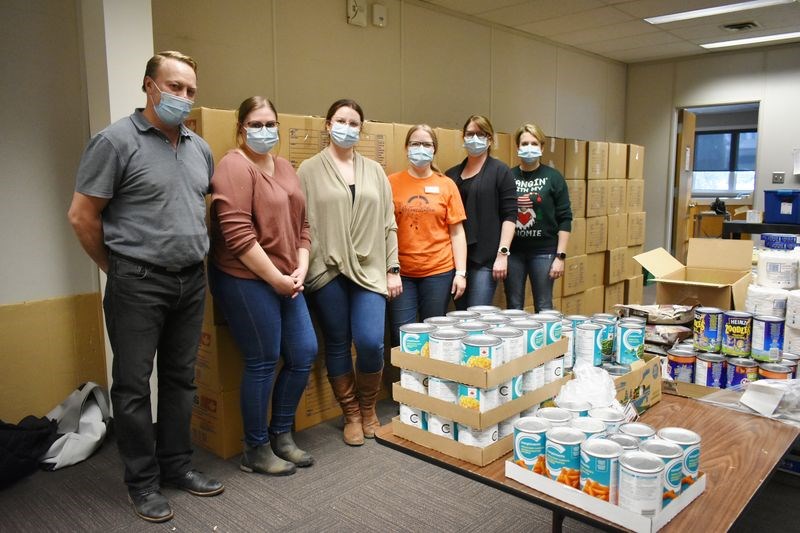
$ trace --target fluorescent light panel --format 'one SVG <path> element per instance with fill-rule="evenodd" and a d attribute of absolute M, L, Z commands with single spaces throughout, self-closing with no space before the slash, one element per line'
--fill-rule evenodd
<path fill-rule="evenodd" d="M 768 35 L 764 36 L 732 40 L 700 44 L 701 47 L 708 49 L 712 49 L 729 47 L 746 45 L 759 43 L 776 41 L 800 38 L 800 32 L 790 32 L 792 33 L 787 33 Z"/>
<path fill-rule="evenodd" d="M 797 0 L 751 0 L 749 1 L 689 11 L 667 15 L 645 18 L 644 20 L 651 24 L 662 24 L 691 19 L 749 10 L 778 5 L 794 3 Z"/>

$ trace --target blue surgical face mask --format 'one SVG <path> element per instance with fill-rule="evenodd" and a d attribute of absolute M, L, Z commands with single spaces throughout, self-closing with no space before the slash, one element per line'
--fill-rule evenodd
<path fill-rule="evenodd" d="M 278 127 L 267 128 L 266 126 L 261 128 L 246 128 L 246 140 L 247 146 L 255 152 L 261 154 L 266 154 L 279 142 Z"/>
<path fill-rule="evenodd" d="M 542 149 L 538 146 L 530 145 L 521 146 L 518 150 L 518 157 L 525 163 L 530 164 L 534 163 L 539 160 L 542 155 Z"/>
<path fill-rule="evenodd" d="M 466 136 L 464 139 L 464 147 L 470 155 L 475 156 L 481 155 L 483 153 L 488 149 L 489 143 L 488 138 L 481 138 L 476 135 Z"/>
<path fill-rule="evenodd" d="M 433 149 L 429 149 L 421 146 L 417 147 L 410 147 L 407 152 L 408 158 L 411 164 L 415 167 L 424 167 L 432 162 L 434 155 Z"/>
<path fill-rule="evenodd" d="M 170 126 L 178 126 L 184 121 L 191 111 L 194 101 L 168 93 L 161 90 L 153 80 L 154 85 L 161 95 L 159 104 L 154 106 L 154 111 L 162 122 Z"/>
<path fill-rule="evenodd" d="M 342 148 L 350 148 L 359 142 L 360 138 L 360 129 L 342 123 L 334 122 L 331 126 L 330 136 L 333 143 Z"/>

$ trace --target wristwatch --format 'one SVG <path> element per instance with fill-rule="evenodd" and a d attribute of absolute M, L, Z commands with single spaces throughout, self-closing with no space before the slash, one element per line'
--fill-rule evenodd
<path fill-rule="evenodd" d="M 562 261 L 566 259 L 567 256 L 566 253 L 562 252 L 555 254 L 555 257 L 561 259 Z"/>
<path fill-rule="evenodd" d="M 467 273 L 467 271 L 465 270 L 456 270 L 455 272 L 455 276 L 457 276 L 466 277 Z"/>
<path fill-rule="evenodd" d="M 395 274 L 399 274 L 400 272 L 400 267 L 398 266 L 393 266 L 395 267 L 390 267 L 387 271 L 387 273 Z"/>
<path fill-rule="evenodd" d="M 498 249 L 498 253 L 506 256 L 510 255 L 510 251 L 508 247 L 506 246 L 502 246 Z"/>

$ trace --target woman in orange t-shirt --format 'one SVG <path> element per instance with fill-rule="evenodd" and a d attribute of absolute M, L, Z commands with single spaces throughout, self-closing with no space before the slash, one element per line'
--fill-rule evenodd
<path fill-rule="evenodd" d="M 390 302 L 390 309 L 393 345 L 399 345 L 399 326 L 432 317 L 446 314 L 450 296 L 460 298 L 466 289 L 466 266 L 467 246 L 462 222 L 466 216 L 459 192 L 454 182 L 439 172 L 431 162 L 438 148 L 438 140 L 430 125 L 416 125 L 409 130 L 405 142 L 409 164 L 408 170 L 392 174 L 389 178 L 392 190 L 395 216 L 397 224 L 400 271 L 403 287 L 402 293 Z"/>

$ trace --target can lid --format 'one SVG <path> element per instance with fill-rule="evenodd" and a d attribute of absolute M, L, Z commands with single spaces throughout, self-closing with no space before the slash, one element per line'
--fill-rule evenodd
<path fill-rule="evenodd" d="M 630 422 L 620 425 L 619 432 L 629 435 L 642 438 L 645 437 L 649 437 L 655 434 L 655 429 L 651 426 L 647 424 L 639 422 Z"/>
<path fill-rule="evenodd" d="M 501 326 L 496 326 L 489 329 L 485 332 L 488 334 L 503 338 L 519 337 L 523 335 L 523 332 L 521 330 L 505 325 Z"/>
<path fill-rule="evenodd" d="M 530 319 L 516 319 L 512 321 L 507 324 L 508 326 L 526 330 L 531 329 L 539 329 L 543 328 L 543 324 L 536 320 L 528 318 Z"/>
<path fill-rule="evenodd" d="M 756 315 L 753 320 L 756 320 L 764 322 L 784 322 L 784 319 L 780 317 L 772 315 Z"/>
<path fill-rule="evenodd" d="M 467 331 L 478 331 L 487 329 L 489 325 L 485 322 L 478 320 L 469 320 L 458 323 L 453 327 L 460 329 Z"/>
<path fill-rule="evenodd" d="M 631 450 L 623 453 L 620 458 L 620 466 L 639 472 L 648 473 L 657 473 L 663 471 L 664 467 L 664 463 L 662 459 L 654 454 L 642 451 Z"/>
<path fill-rule="evenodd" d="M 639 445 L 639 440 L 635 437 L 629 435 L 617 433 L 609 436 L 608 435 L 607 439 L 618 443 L 625 449 L 638 449 Z"/>
<path fill-rule="evenodd" d="M 604 326 L 595 322 L 585 322 L 587 323 L 578 324 L 576 329 L 581 330 L 599 330 L 604 328 Z"/>
<path fill-rule="evenodd" d="M 666 427 L 661 429 L 657 432 L 657 436 L 662 439 L 668 440 L 685 446 L 700 443 L 701 439 L 700 435 L 695 432 L 685 428 L 679 427 Z"/>
<path fill-rule="evenodd" d="M 722 312 L 723 311 L 719 308 L 713 307 L 697 307 L 695 310 L 695 314 L 699 313 L 710 314 L 721 314 Z"/>
<path fill-rule="evenodd" d="M 611 458 L 620 456 L 624 450 L 622 445 L 610 439 L 598 438 L 594 439 L 588 439 L 581 444 L 581 451 L 596 457 Z"/>
<path fill-rule="evenodd" d="M 502 344 L 502 340 L 494 335 L 482 334 L 480 335 L 469 335 L 463 338 L 461 342 L 465 345 L 478 346 L 497 346 Z"/>
<path fill-rule="evenodd" d="M 514 422 L 514 428 L 523 432 L 531 432 L 538 433 L 546 431 L 552 428 L 552 426 L 549 421 L 543 418 L 534 416 L 532 417 L 522 417 Z"/>
<path fill-rule="evenodd" d="M 463 338 L 467 336 L 467 332 L 461 329 L 453 327 L 441 327 L 435 331 L 430 333 L 429 337 L 435 339 L 452 340 L 459 339 Z"/>
<path fill-rule="evenodd" d="M 640 443 L 639 447 L 641 451 L 652 453 L 660 457 L 672 459 L 683 456 L 683 449 L 676 443 L 666 440 L 658 438 L 653 438 Z"/>
<path fill-rule="evenodd" d="M 502 310 L 498 306 L 490 305 L 476 305 L 474 306 L 467 307 L 466 311 L 477 313 L 482 315 L 496 313 Z"/>
<path fill-rule="evenodd" d="M 744 311 L 731 310 L 723 312 L 726 317 L 741 318 L 752 318 L 754 314 Z"/>
<path fill-rule="evenodd" d="M 790 367 L 777 363 L 762 363 L 758 365 L 762 369 L 769 372 L 780 373 L 793 373 Z"/>
<path fill-rule="evenodd" d="M 730 365 L 746 367 L 750 367 L 753 368 L 759 366 L 756 362 L 751 359 L 745 358 L 730 358 L 727 360 Z"/>
<path fill-rule="evenodd" d="M 400 326 L 399 329 L 401 332 L 410 333 L 428 333 L 436 330 L 437 329 L 435 325 L 426 323 L 410 323 Z"/>
<path fill-rule="evenodd" d="M 570 419 L 570 426 L 585 432 L 599 433 L 606 430 L 605 422 L 597 418 L 585 417 L 578 417 Z"/>
<path fill-rule="evenodd" d="M 721 362 L 725 360 L 725 357 L 719 354 L 702 352 L 696 355 L 697 359 L 710 362 Z"/>
<path fill-rule="evenodd" d="M 454 310 L 456 311 L 451 311 L 446 314 L 446 316 L 463 320 L 465 319 L 476 318 L 481 315 L 476 312 L 464 310 Z"/>
<path fill-rule="evenodd" d="M 546 431 L 546 438 L 548 442 L 553 442 L 566 445 L 574 445 L 583 443 L 586 439 L 586 435 L 580 430 L 570 427 L 556 427 Z"/>
<path fill-rule="evenodd" d="M 545 322 L 549 323 L 562 321 L 560 315 L 541 313 L 531 315 L 531 319 L 541 322 Z"/>
<path fill-rule="evenodd" d="M 438 326 L 451 325 L 458 323 L 458 319 L 452 317 L 442 316 L 434 316 L 436 317 L 431 317 L 424 319 L 424 323 L 430 324 Z"/>
<path fill-rule="evenodd" d="M 571 420 L 572 414 L 565 409 L 557 407 L 544 407 L 536 411 L 535 416 L 551 421 L 563 423 Z"/>

